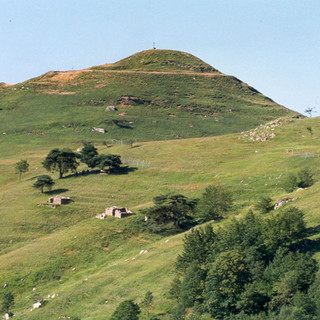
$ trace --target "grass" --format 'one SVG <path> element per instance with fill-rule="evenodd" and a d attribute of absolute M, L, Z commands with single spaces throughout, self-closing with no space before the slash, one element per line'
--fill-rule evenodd
<path fill-rule="evenodd" d="M 0 166 L 0 284 L 6 283 L 15 296 L 16 304 L 13 310 L 17 319 L 51 320 L 63 316 L 100 320 L 110 316 L 120 301 L 130 298 L 140 302 L 147 291 L 152 291 L 155 298 L 152 312 L 165 313 L 172 304 L 165 294 L 174 275 L 174 262 L 181 251 L 184 234 L 162 236 L 146 232 L 142 227 L 144 216 L 138 215 L 122 220 L 112 219 L 100 220 L 93 218 L 107 207 L 114 205 L 125 206 L 135 211 L 152 205 L 152 197 L 172 191 L 192 197 L 199 197 L 208 185 L 220 183 L 229 187 L 234 195 L 235 204 L 230 216 L 239 216 L 251 209 L 261 195 L 271 196 L 274 201 L 285 196 L 295 197 L 296 201 L 289 203 L 305 210 L 308 227 L 314 227 L 320 224 L 318 212 L 319 172 L 319 148 L 320 126 L 317 119 L 291 119 L 297 114 L 278 105 L 238 79 L 224 75 L 195 57 L 184 53 L 155 50 L 135 55 L 113 65 L 105 65 L 86 70 L 65 73 L 51 72 L 21 84 L 0 87 L 0 145 L 1 149 Z M 31 187 L 37 176 L 48 173 L 40 164 L 51 149 L 68 147 L 75 151 L 84 141 L 92 141 L 102 153 L 120 154 L 131 169 L 125 174 L 103 175 L 99 174 L 71 175 L 59 180 L 58 173 L 50 173 L 56 183 L 52 192 L 42 194 Z M 287 195 L 281 187 L 283 176 L 306 166 L 314 169 L 316 184 L 310 188 Z M 275 137 L 263 142 L 249 140 L 250 132 L 239 133 L 259 126 L 258 132 L 268 130 L 258 125 L 282 116 L 287 120 L 281 120 L 282 125 L 274 128 Z M 75 200 L 68 205 L 55 209 L 40 207 L 53 194 L 64 194 Z M 28 160 L 31 169 L 20 180 L 14 171 L 14 164 L 21 159 Z M 46 298 L 47 304 L 38 310 L 30 311 L 31 305 L 40 298 Z M 123 96 L 137 97 L 127 106 L 120 101 Z M 106 134 L 91 131 L 90 127 L 105 127 Z M 116 105 L 118 112 L 105 111 L 107 105 Z M 54 293 L 59 294 L 53 299 L 47 296 Z M 313 136 L 311 137 L 307 127 L 312 127 Z M 320 259 L 319 252 L 315 250 L 315 258 Z M 215 225 L 223 224 L 229 219 L 225 219 Z M 79 171 L 87 168 L 81 164 Z M 132 148 L 129 140 L 135 140 Z M 140 255 L 142 249 L 149 252 Z"/>
<path fill-rule="evenodd" d="M 316 183 L 312 187 L 289 195 L 297 199 L 288 205 L 295 205 L 305 211 L 308 226 L 317 226 L 320 222 L 320 217 L 317 212 L 319 186 L 319 157 L 304 158 L 285 151 L 292 147 L 299 155 L 305 152 L 319 154 L 318 140 L 320 136 L 320 126 L 317 118 L 288 122 L 275 129 L 276 137 L 265 142 L 254 142 L 241 138 L 241 134 L 231 134 L 226 136 L 150 142 L 142 142 L 132 149 L 127 145 L 99 146 L 99 153 L 115 153 L 137 163 L 145 161 L 149 166 L 142 166 L 124 175 L 100 175 L 72 176 L 59 180 L 57 173 L 53 174 L 56 182 L 55 189 L 64 190 L 63 194 L 70 195 L 75 202 L 57 209 L 37 207 L 38 203 L 45 202 L 50 194 L 41 194 L 31 187 L 35 177 L 46 172 L 41 166 L 41 161 L 51 148 L 35 145 L 27 152 L 21 152 L 19 144 L 14 144 L 9 136 L 2 143 L 4 150 L 13 149 L 0 159 L 1 178 L 0 199 L 2 232 L 0 239 L 1 247 L 0 266 L 1 270 L 0 283 L 8 283 L 16 298 L 17 303 L 14 310 L 18 319 L 43 319 L 56 319 L 57 315 L 79 316 L 84 319 L 102 319 L 111 314 L 121 300 L 129 297 L 139 301 L 149 289 L 155 296 L 155 311 L 164 313 L 170 306 L 170 301 L 164 295 L 173 276 L 174 262 L 181 249 L 183 234 L 164 238 L 160 236 L 141 232 L 137 216 L 120 221 L 114 219 L 98 220 L 93 217 L 103 211 L 106 206 L 123 205 L 132 209 L 150 206 L 154 196 L 170 191 L 179 192 L 192 197 L 199 197 L 207 185 L 219 183 L 229 186 L 235 195 L 235 206 L 231 216 L 245 213 L 263 195 L 271 196 L 274 201 L 287 195 L 281 187 L 281 181 L 286 173 L 298 171 L 300 167 L 308 166 L 314 170 Z M 30 171 L 19 181 L 14 172 L 14 163 L 22 157 L 30 162 Z M 60 294 L 54 299 L 50 299 L 45 308 L 29 312 L 30 307 L 35 300 L 53 293 Z M 307 133 L 306 126 L 312 126 L 314 134 L 313 139 Z M 149 252 L 144 255 L 138 255 L 142 249 Z M 69 146 L 75 149 L 79 144 L 75 142 Z M 320 258 L 316 251 L 315 256 Z"/>
<path fill-rule="evenodd" d="M 114 139 L 148 141 L 211 136 L 215 136 L 247 130 L 260 124 L 282 116 L 293 116 L 295 113 L 275 103 L 248 85 L 233 77 L 217 72 L 200 60 L 188 54 L 163 50 L 153 50 L 134 55 L 111 66 L 70 72 L 50 72 L 44 75 L 13 86 L 5 87 L 0 91 L 0 133 L 4 133 L 1 138 L 11 137 L 16 139 L 15 144 L 45 144 L 54 140 L 67 143 L 84 140 L 110 141 Z M 104 127 L 106 134 L 92 132 L 91 127 Z M 105 111 L 108 105 L 115 105 L 119 111 Z M 122 102 L 124 96 L 135 97 L 127 103 Z M 193 71 L 183 69 L 179 65 L 192 67 Z M 209 72 L 201 72 L 200 68 L 210 68 Z M 121 70 L 108 70 L 112 67 L 117 69 L 121 64 Z M 163 70 L 163 65 L 171 68 Z M 158 73 L 152 70 L 159 68 Z M 155 63 L 147 63 L 151 59 Z M 135 70 L 139 64 L 139 71 Z"/>

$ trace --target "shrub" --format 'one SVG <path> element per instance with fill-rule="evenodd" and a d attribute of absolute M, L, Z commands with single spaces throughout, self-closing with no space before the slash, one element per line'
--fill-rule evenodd
<path fill-rule="evenodd" d="M 197 215 L 199 216 L 199 221 L 203 222 L 208 221 L 215 219 L 222 218 L 223 214 L 230 210 L 233 202 L 232 194 L 229 190 L 222 186 L 208 186 L 205 190 L 201 198 L 197 207 L 198 211 Z"/>
<path fill-rule="evenodd" d="M 292 192 L 298 188 L 298 183 L 296 175 L 290 174 L 284 179 L 282 186 L 286 192 Z"/>
<path fill-rule="evenodd" d="M 261 213 L 266 213 L 273 209 L 272 201 L 273 200 L 269 197 L 262 196 L 258 202 L 256 203 L 255 208 L 255 209 Z"/>
<path fill-rule="evenodd" d="M 306 188 L 311 186 L 314 184 L 313 175 L 310 169 L 308 168 L 303 168 L 305 169 L 301 169 L 298 173 L 298 187 L 302 188 Z"/>
<path fill-rule="evenodd" d="M 131 300 L 126 300 L 122 302 L 121 302 L 115 311 L 110 319 L 111 320 L 138 320 L 139 318 L 140 311 L 140 307 L 135 303 Z"/>

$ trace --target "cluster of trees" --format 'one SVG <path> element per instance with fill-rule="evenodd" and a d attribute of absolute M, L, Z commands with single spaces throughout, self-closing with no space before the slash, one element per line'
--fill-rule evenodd
<path fill-rule="evenodd" d="M 320 279 L 316 280 L 316 274 L 318 270 L 317 262 L 313 259 L 310 253 L 301 252 L 297 250 L 306 235 L 306 227 L 303 218 L 303 212 L 292 207 L 264 219 L 259 215 L 249 212 L 243 219 L 233 220 L 226 226 L 214 232 L 211 226 L 196 230 L 185 237 L 183 251 L 176 261 L 177 277 L 172 283 L 170 290 L 170 296 L 176 301 L 176 305 L 172 312 L 172 320 L 184 319 L 184 315 L 187 308 L 192 308 L 194 314 L 208 314 L 215 319 L 296 319 L 305 320 L 318 319 L 320 315 L 320 290 L 319 286 Z"/>
<path fill-rule="evenodd" d="M 93 144 L 89 142 L 85 143 L 84 142 L 84 146 L 80 152 L 80 158 L 82 162 L 86 164 L 88 168 L 92 169 L 97 167 L 101 170 L 105 170 L 107 167 L 109 171 L 119 169 L 120 165 L 122 164 L 120 155 L 109 154 L 105 155 L 106 154 L 100 154 L 99 156 L 97 148 L 95 148 Z"/>
<path fill-rule="evenodd" d="M 77 172 L 77 169 L 80 164 L 79 160 L 87 165 L 89 169 L 98 168 L 103 171 L 107 166 L 109 172 L 116 169 L 119 169 L 122 163 L 120 155 L 106 154 L 98 154 L 97 147 L 96 149 L 92 143 L 84 143 L 84 147 L 79 154 L 67 148 L 61 150 L 57 148 L 51 150 L 42 163 L 44 168 L 51 172 L 58 171 L 60 180 L 68 172 Z M 39 175 L 36 181 L 33 185 L 33 187 L 39 189 L 43 193 L 45 187 L 50 190 L 55 183 L 49 175 Z M 16 165 L 16 173 L 19 173 L 21 179 L 21 174 L 28 171 L 29 165 L 26 160 L 20 160 Z"/>
<path fill-rule="evenodd" d="M 225 187 L 217 185 L 218 186 L 208 186 L 200 199 L 192 199 L 180 194 L 173 194 L 171 193 L 158 196 L 153 199 L 154 203 L 154 206 L 140 211 L 148 218 L 148 225 L 151 230 L 155 232 L 159 232 L 171 230 L 181 230 L 186 229 L 196 224 L 219 219 L 231 209 L 233 204 L 232 193 Z"/>
<path fill-rule="evenodd" d="M 59 178 L 63 178 L 63 175 L 69 172 L 77 172 L 77 169 L 80 164 L 79 160 L 87 165 L 89 169 L 98 168 L 103 170 L 108 167 L 109 172 L 114 169 L 118 169 L 122 164 L 120 155 L 106 154 L 108 155 L 102 154 L 99 155 L 97 150 L 92 143 L 86 142 L 83 147 L 79 154 L 74 152 L 67 148 L 61 150 L 57 148 L 51 150 L 45 159 L 42 163 L 45 169 L 52 172 L 57 170 L 59 173 Z"/>

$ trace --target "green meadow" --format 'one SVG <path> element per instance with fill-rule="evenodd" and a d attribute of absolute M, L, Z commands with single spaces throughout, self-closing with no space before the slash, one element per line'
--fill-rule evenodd
<path fill-rule="evenodd" d="M 10 290 L 16 299 L 12 311 L 17 319 L 86 319 L 97 320 L 108 319 L 121 301 L 131 298 L 140 303 L 146 292 L 151 291 L 155 297 L 150 309 L 142 308 L 141 319 L 148 319 L 148 313 L 157 314 L 162 319 L 168 319 L 166 312 L 174 306 L 167 293 L 175 273 L 174 264 L 182 249 L 184 234 L 158 234 L 150 232 L 145 226 L 144 216 L 138 210 L 153 206 L 153 197 L 170 192 L 178 193 L 198 199 L 208 185 L 222 184 L 232 191 L 234 202 L 232 209 L 221 221 L 211 223 L 216 229 L 234 217 L 240 217 L 247 213 L 262 196 L 270 196 L 274 203 L 281 198 L 289 197 L 296 199 L 283 207 L 295 206 L 303 210 L 308 227 L 317 227 L 320 223 L 318 192 L 320 188 L 319 158 L 320 118 L 309 119 L 279 105 L 240 80 L 222 73 L 190 54 L 166 50 L 149 50 L 129 57 L 118 62 L 76 71 L 59 72 L 53 71 L 16 85 L 0 84 L 0 291 Z M 124 166 L 119 173 L 103 174 L 98 171 L 76 175 L 71 173 L 59 180 L 57 172 L 50 173 L 43 168 L 42 161 L 53 148 L 69 148 L 76 152 L 86 142 L 91 142 L 98 148 L 99 154 L 119 154 Z M 281 186 L 287 174 L 297 172 L 302 168 L 310 168 L 314 175 L 315 185 L 288 195 Z M 120 220 L 110 217 L 101 221 L 94 217 L 113 205 L 127 207 L 137 214 Z M 48 173 L 56 182 L 51 191 L 40 192 L 32 187 L 38 176 Z M 42 206 L 52 195 L 71 196 L 72 203 L 55 209 Z M 28 172 L 19 177 L 15 172 L 15 164 L 20 160 L 27 160 L 30 166 Z M 32 305 L 41 299 L 45 301 L 43 307 L 31 311 Z M 314 247 L 314 256 L 320 261 L 319 248 Z M 87 167 L 82 162 L 77 172 L 87 171 Z M 104 128 L 104 133 L 92 131 L 93 127 Z M 319 235 L 316 230 L 310 237 L 317 239 Z M 107 106 L 114 106 L 117 110 L 107 111 Z"/>
<path fill-rule="evenodd" d="M 174 262 L 181 249 L 184 235 L 166 236 L 151 234 L 143 229 L 144 217 L 139 215 L 122 220 L 111 218 L 103 220 L 94 219 L 96 215 L 111 205 L 126 206 L 138 213 L 140 208 L 151 206 L 153 196 L 170 192 L 177 192 L 192 197 L 199 197 L 206 186 L 219 183 L 230 188 L 234 194 L 235 204 L 230 216 L 240 216 L 251 208 L 261 195 L 271 196 L 275 203 L 278 198 L 289 196 L 297 199 L 288 205 L 296 206 L 305 212 L 308 227 L 316 227 L 320 222 L 318 211 L 318 199 L 319 183 L 317 182 L 310 188 L 288 194 L 280 187 L 286 173 L 296 173 L 301 167 L 308 167 L 315 173 L 315 180 L 319 181 L 319 147 L 320 127 L 318 118 L 298 120 L 290 119 L 274 129 L 275 137 L 266 141 L 251 141 L 241 133 L 215 137 L 134 143 L 132 148 L 128 145 L 106 145 L 97 142 L 99 153 L 119 153 L 130 169 L 126 174 L 92 174 L 75 176 L 71 175 L 59 180 L 57 173 L 52 174 L 56 183 L 52 191 L 42 194 L 31 186 L 38 175 L 48 173 L 41 167 L 41 161 L 53 147 L 69 147 L 75 151 L 79 146 L 79 142 L 56 144 L 45 147 L 43 143 L 35 144 L 28 150 L 21 151 L 18 141 L 21 137 L 8 135 L 0 141 L 4 150 L 9 150 L 0 162 L 1 173 L 1 230 L 0 283 L 8 283 L 16 298 L 14 311 L 17 319 L 55 319 L 59 316 L 77 316 L 81 319 L 107 319 L 121 300 L 132 298 L 139 302 L 149 289 L 155 296 L 153 313 L 166 312 L 172 304 L 165 294 L 174 275 Z M 70 204 L 56 209 L 37 206 L 54 193 L 61 193 L 69 196 L 75 201 Z M 30 169 L 19 181 L 14 172 L 14 163 L 25 158 L 30 164 Z M 32 304 L 42 297 L 49 302 L 42 308 L 30 312 Z M 46 296 L 54 294 L 59 294 L 53 299 Z M 312 127 L 313 135 L 308 132 L 307 127 Z M 224 224 L 228 217 L 215 225 Z M 141 249 L 149 252 L 140 255 Z M 319 256 L 316 249 L 315 256 Z"/>

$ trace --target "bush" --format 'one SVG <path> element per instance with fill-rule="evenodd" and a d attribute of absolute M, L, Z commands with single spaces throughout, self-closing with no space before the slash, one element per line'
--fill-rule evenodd
<path fill-rule="evenodd" d="M 314 184 L 313 175 L 310 169 L 308 168 L 303 168 L 305 169 L 301 169 L 298 173 L 298 187 L 302 188 L 306 188 L 311 186 Z"/>
<path fill-rule="evenodd" d="M 283 189 L 287 192 L 291 192 L 295 191 L 298 187 L 298 183 L 297 178 L 295 175 L 291 174 L 289 174 L 284 180 L 282 185 Z"/>
<path fill-rule="evenodd" d="M 205 190 L 201 198 L 197 207 L 198 211 L 197 215 L 200 222 L 204 222 L 212 220 L 221 218 L 225 213 L 229 211 L 233 203 L 232 194 L 229 190 L 222 186 L 208 186 Z"/>
<path fill-rule="evenodd" d="M 111 320 L 138 320 L 139 318 L 140 311 L 140 307 L 135 303 L 131 300 L 126 300 L 122 302 L 121 302 L 115 311 L 110 319 Z"/>
<path fill-rule="evenodd" d="M 266 213 L 273 209 L 272 200 L 270 197 L 268 197 L 262 196 L 259 201 L 256 203 L 255 208 L 255 209 L 261 213 Z"/>

